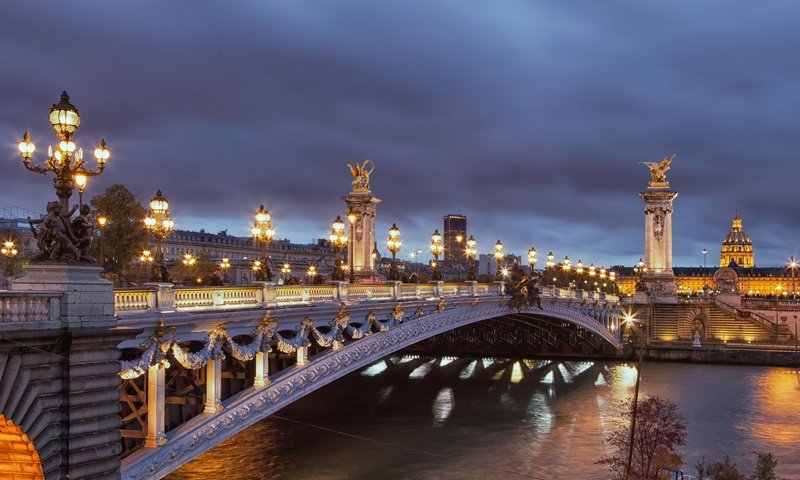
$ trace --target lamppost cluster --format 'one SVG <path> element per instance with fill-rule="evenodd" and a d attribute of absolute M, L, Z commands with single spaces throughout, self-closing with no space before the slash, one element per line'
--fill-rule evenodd
<path fill-rule="evenodd" d="M 345 225 L 340 216 L 338 214 L 332 224 L 330 239 L 331 245 L 335 248 L 336 252 L 335 266 L 331 274 L 331 279 L 335 281 L 343 281 L 345 278 L 345 265 L 344 260 L 341 259 L 342 250 L 348 243 L 348 237 L 345 231 Z"/>
<path fill-rule="evenodd" d="M 163 239 L 171 233 L 174 227 L 174 222 L 169 211 L 169 203 L 159 189 L 149 203 L 149 210 L 147 215 L 144 220 L 145 226 L 147 230 L 156 240 L 156 250 L 153 263 L 152 281 L 157 282 L 165 282 L 169 281 L 169 276 L 165 265 L 162 245 Z"/>
<path fill-rule="evenodd" d="M 260 268 L 255 271 L 256 280 L 269 281 L 273 278 L 268 264 L 267 249 L 273 240 L 276 234 L 271 222 L 271 216 L 262 203 L 259 208 L 254 217 L 253 227 L 250 229 L 255 243 L 260 246 Z"/>
<path fill-rule="evenodd" d="M 55 175 L 54 184 L 58 202 L 48 202 L 46 215 L 41 219 L 28 221 L 35 233 L 40 253 L 33 261 L 54 260 L 60 262 L 80 261 L 94 263 L 94 259 L 87 255 L 92 239 L 92 227 L 89 207 L 83 205 L 82 194 L 87 184 L 88 177 L 101 174 L 111 154 L 102 138 L 94 152 L 97 168 L 87 168 L 84 159 L 83 149 L 78 147 L 74 140 L 74 135 L 80 124 L 81 119 L 78 109 L 70 103 L 68 94 L 64 90 L 58 104 L 54 104 L 50 110 L 49 121 L 58 139 L 55 148 L 49 145 L 46 160 L 41 164 L 34 164 L 31 160 L 36 148 L 27 130 L 17 146 L 25 168 L 33 172 L 43 174 L 51 172 Z M 80 204 L 70 211 L 69 200 L 74 188 L 78 188 L 80 196 Z M 68 221 L 78 207 L 81 214 L 73 222 Z M 38 231 L 33 228 L 35 224 L 39 225 Z"/>

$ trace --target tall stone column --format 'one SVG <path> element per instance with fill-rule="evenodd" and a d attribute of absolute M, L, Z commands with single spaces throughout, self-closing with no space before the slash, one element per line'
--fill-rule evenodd
<path fill-rule="evenodd" d="M 376 234 L 375 229 L 376 207 L 381 200 L 372 195 L 369 186 L 369 176 L 374 168 L 367 170 L 368 166 L 371 167 L 371 162 L 367 160 L 361 164 L 354 166 L 349 166 L 354 177 L 353 184 L 353 190 L 347 195 L 341 198 L 346 202 L 349 212 L 355 213 L 355 220 L 351 225 L 350 237 L 348 243 L 349 254 L 348 261 L 352 263 L 354 275 L 363 278 L 375 275 L 375 264 L 372 254 L 376 244 Z"/>
<path fill-rule="evenodd" d="M 645 266 L 647 270 L 642 279 L 649 296 L 649 301 L 660 303 L 676 303 L 676 287 L 674 274 L 672 266 L 672 224 L 673 200 L 677 197 L 678 193 L 670 189 L 669 184 L 666 180 L 665 173 L 672 158 L 664 158 L 661 163 L 647 164 L 651 169 L 652 178 L 646 191 L 639 193 L 644 202 L 645 225 L 644 234 Z M 661 170 L 657 169 L 660 164 Z"/>

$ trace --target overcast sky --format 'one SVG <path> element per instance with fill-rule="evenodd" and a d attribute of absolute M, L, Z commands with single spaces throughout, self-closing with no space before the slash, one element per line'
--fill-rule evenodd
<path fill-rule="evenodd" d="M 51 178 L 25 171 L 15 148 L 25 130 L 30 131 L 40 155 L 55 139 L 47 121 L 49 109 L 66 89 L 83 120 L 75 140 L 89 152 L 102 136 L 113 153 L 104 174 L 91 180 L 86 195 L 95 195 L 112 183 L 125 183 L 144 204 L 160 188 L 169 200 L 177 228 L 248 234 L 254 212 L 262 202 L 272 212 L 278 236 L 302 243 L 328 235 L 335 214 L 342 214 L 352 178 L 345 164 L 373 160 L 372 191 L 378 198 L 378 235 L 381 239 L 394 221 L 402 230 L 405 252 L 424 247 L 446 213 L 464 214 L 483 254 L 499 239 L 518 255 L 534 244 L 538 251 L 600 264 L 633 264 L 643 253 L 643 203 L 639 196 L 650 176 L 639 163 L 677 154 L 667 178 L 679 195 L 674 204 L 674 263 L 678 266 L 702 265 L 702 248 L 709 249 L 708 265 L 718 263 L 720 245 L 737 207 L 756 250 L 756 266 L 775 266 L 800 253 L 797 180 L 800 157 L 800 3 L 727 1 L 436 1 L 151 1 L 127 2 L 3 2 L 0 8 L 0 57 L 2 61 L 0 115 L 1 152 L 0 207 L 18 206 L 41 212 L 54 193 Z"/>

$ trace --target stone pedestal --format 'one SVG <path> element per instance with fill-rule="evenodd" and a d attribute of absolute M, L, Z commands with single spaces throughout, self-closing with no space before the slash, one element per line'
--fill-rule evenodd
<path fill-rule="evenodd" d="M 667 182 L 651 182 L 646 191 L 639 194 L 645 203 L 644 211 L 645 215 L 645 266 L 647 270 L 642 279 L 652 302 L 657 303 L 676 303 L 676 287 L 672 263 L 672 223 L 673 201 L 677 196 L 677 192 L 670 190 Z"/>
<path fill-rule="evenodd" d="M 376 206 L 381 200 L 373 196 L 368 190 L 357 189 L 343 198 L 351 212 L 355 212 L 357 218 L 352 225 L 348 247 L 351 251 L 348 260 L 349 267 L 351 258 L 355 277 L 370 277 L 376 274 L 372 252 L 376 245 L 375 219 L 376 215 Z"/>
<path fill-rule="evenodd" d="M 59 316 L 62 327 L 71 328 L 106 328 L 116 326 L 116 320 L 114 316 L 114 294 L 113 283 L 100 277 L 101 267 L 88 265 L 49 264 L 29 264 L 23 277 L 12 279 L 11 290 L 17 292 L 37 292 L 62 293 Z"/>

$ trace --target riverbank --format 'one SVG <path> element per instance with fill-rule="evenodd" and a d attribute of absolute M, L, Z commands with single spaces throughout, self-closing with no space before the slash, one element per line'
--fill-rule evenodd
<path fill-rule="evenodd" d="M 706 345 L 701 347 L 693 347 L 689 344 L 671 344 L 651 344 L 646 346 L 644 352 L 644 360 L 651 361 L 682 362 L 708 364 L 748 365 L 757 366 L 786 367 L 795 368 L 800 366 L 800 352 L 791 348 L 753 347 L 745 345 L 723 344 Z M 626 344 L 622 355 L 628 359 L 638 359 L 638 349 Z"/>

